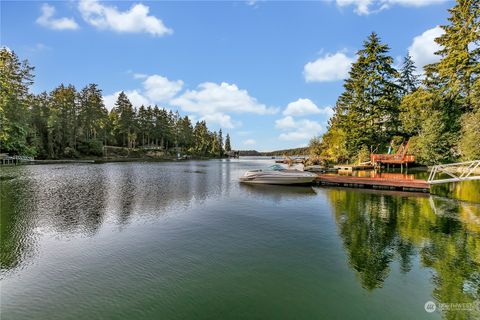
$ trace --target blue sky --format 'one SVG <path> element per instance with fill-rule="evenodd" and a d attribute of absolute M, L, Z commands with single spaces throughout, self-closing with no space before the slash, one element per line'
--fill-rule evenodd
<path fill-rule="evenodd" d="M 399 62 L 409 49 L 419 67 L 438 58 L 432 53 L 438 49 L 433 39 L 441 33 L 440 25 L 447 23 L 448 10 L 455 3 L 441 0 L 342 0 L 299 2 L 272 1 L 239 2 L 229 1 L 191 2 L 155 1 L 121 2 L 85 0 L 79 1 L 1 1 L 1 45 L 9 48 L 36 67 L 33 92 L 49 91 L 61 83 L 72 84 L 79 89 L 89 83 L 97 83 L 104 92 L 106 107 L 111 107 L 118 92 L 124 90 L 135 105 L 150 103 L 176 110 L 195 119 L 206 119 L 209 128 L 230 133 L 234 149 L 271 150 L 304 146 L 310 138 L 325 131 L 332 107 L 342 90 L 342 83 L 356 52 L 373 30 L 391 47 L 391 55 Z"/>

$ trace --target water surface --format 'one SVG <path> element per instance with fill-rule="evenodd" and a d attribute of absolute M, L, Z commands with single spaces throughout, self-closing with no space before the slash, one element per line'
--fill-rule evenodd
<path fill-rule="evenodd" d="M 250 186 L 238 184 L 238 177 L 246 170 L 267 165 L 267 161 L 243 159 L 161 163 L 78 164 L 1 167 L 1 316 L 5 319 L 354 319 L 474 319 L 480 316 L 479 310 L 443 310 L 427 313 L 424 308 L 425 302 L 472 304 L 480 300 L 480 204 L 424 194 L 352 189 L 311 187 Z M 475 194 L 480 188 L 478 183 L 469 183 L 466 188 Z"/>

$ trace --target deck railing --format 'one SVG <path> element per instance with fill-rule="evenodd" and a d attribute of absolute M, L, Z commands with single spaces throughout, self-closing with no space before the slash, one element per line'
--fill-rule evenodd
<path fill-rule="evenodd" d="M 429 177 L 427 181 L 430 184 L 439 184 L 443 183 L 456 182 L 468 180 L 480 180 L 480 160 L 472 160 L 474 161 L 461 162 L 457 163 L 437 165 L 433 167 L 430 173 Z M 443 178 L 444 176 L 448 176 L 448 178 Z"/>
<path fill-rule="evenodd" d="M 386 161 L 393 161 L 407 163 L 415 162 L 415 156 L 411 155 L 391 154 L 372 154 L 370 155 L 371 161 L 372 163 Z"/>

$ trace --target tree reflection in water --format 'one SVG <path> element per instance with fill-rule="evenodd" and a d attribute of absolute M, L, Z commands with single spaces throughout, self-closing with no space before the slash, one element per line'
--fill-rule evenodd
<path fill-rule="evenodd" d="M 331 189 L 328 194 L 333 207 L 339 233 L 343 241 L 350 265 L 355 270 L 362 286 L 368 290 L 382 287 L 389 274 L 391 263 L 395 260 L 399 261 L 402 272 L 410 272 L 412 265 L 412 257 L 419 254 L 421 266 L 430 268 L 434 271 L 432 281 L 434 285 L 433 297 L 440 303 L 474 303 L 480 299 L 480 205 L 432 196 L 413 196 L 409 194 L 391 194 L 335 189 Z M 478 310 L 447 310 L 442 314 L 448 319 L 477 319 L 480 315 Z"/>
<path fill-rule="evenodd" d="M 31 185 L 24 180 L 20 179 L 12 179 L 8 181 L 8 185 L 15 185 L 16 189 L 15 191 L 11 188 L 7 187 L 7 182 L 5 177 L 1 177 L 0 184 L 0 271 L 6 271 L 15 268 L 35 252 L 35 235 L 31 232 L 35 227 L 35 223 L 27 213 L 32 209 L 32 203 L 25 203 L 20 200 L 26 197 L 31 197 L 32 191 Z"/>

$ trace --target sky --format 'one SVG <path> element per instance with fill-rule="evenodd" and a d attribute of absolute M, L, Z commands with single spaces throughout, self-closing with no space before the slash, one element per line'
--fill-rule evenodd
<path fill-rule="evenodd" d="M 311 138 L 325 132 L 337 98 L 343 90 L 343 83 L 357 52 L 371 32 L 375 31 L 391 49 L 390 53 L 398 67 L 406 53 L 410 52 L 420 72 L 423 65 L 439 60 L 433 53 L 439 49 L 433 39 L 443 33 L 439 25 L 447 24 L 448 10 L 455 3 L 447 0 L 334 0 L 301 2 L 275 1 L 118 1 L 81 0 L 77 1 L 1 1 L 1 45 L 14 51 L 22 59 L 27 59 L 35 68 L 35 82 L 31 89 L 35 93 L 50 91 L 60 84 L 72 84 L 79 90 L 90 83 L 97 83 L 102 90 L 107 109 L 111 109 L 119 92 L 124 91 L 136 107 L 149 104 L 176 110 L 196 121 L 205 119 L 210 129 L 230 133 L 233 149 L 267 151 L 306 146 Z"/>

